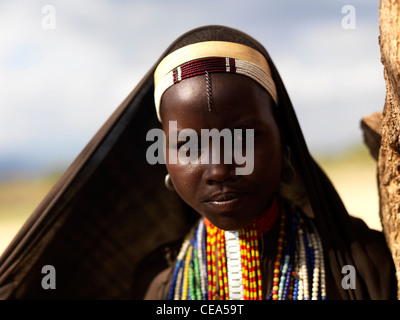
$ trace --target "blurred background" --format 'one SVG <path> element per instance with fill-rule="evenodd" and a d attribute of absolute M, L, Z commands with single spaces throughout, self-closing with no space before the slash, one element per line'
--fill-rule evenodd
<path fill-rule="evenodd" d="M 65 170 L 115 109 L 136 85 L 172 41 L 186 31 L 206 24 L 219 24 L 239 29 L 251 35 L 265 46 L 278 68 L 294 105 L 302 129 L 311 152 L 332 180 L 350 213 L 363 219 L 372 228 L 381 230 L 378 209 L 376 165 L 363 143 L 360 121 L 363 116 L 382 110 L 385 97 L 385 86 L 379 48 L 379 1 L 333 1 L 212 0 L 150 0 L 146 1 L 112 0 L 61 1 L 51 0 L 0 0 L 0 255 L 22 225 Z"/>

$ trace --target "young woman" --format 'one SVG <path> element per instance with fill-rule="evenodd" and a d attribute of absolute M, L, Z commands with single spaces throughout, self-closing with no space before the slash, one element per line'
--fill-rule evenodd
<path fill-rule="evenodd" d="M 369 229 L 361 220 L 350 217 L 329 180 L 310 155 L 288 96 L 278 72 L 264 48 L 251 37 L 239 31 L 220 26 L 207 26 L 190 31 L 177 39 L 104 125 L 68 169 L 26 223 L 0 259 L 0 297 L 6 299 L 243 299 L 396 299 L 396 282 L 392 258 L 381 233 Z M 155 141 L 149 140 L 149 132 L 157 128 L 165 134 L 167 147 L 165 154 L 166 164 L 151 165 L 148 156 Z M 56 273 L 56 290 L 43 290 L 43 266 L 53 266 Z M 218 145 L 218 134 L 227 136 Z"/>
<path fill-rule="evenodd" d="M 197 29 L 180 37 L 155 70 L 155 102 L 158 116 L 166 137 L 167 184 L 176 191 L 183 200 L 201 216 L 181 245 L 176 262 L 153 281 L 146 296 L 151 299 L 271 299 L 275 300 L 310 299 L 372 298 L 383 299 L 393 297 L 395 285 L 391 258 L 381 234 L 368 229 L 363 222 L 349 216 L 331 184 L 309 154 L 285 88 L 267 52 L 257 41 L 242 33 L 231 29 L 216 26 Z M 212 152 L 224 154 L 231 145 L 220 144 L 217 150 L 200 144 L 200 137 L 194 147 L 190 140 L 171 141 L 171 129 L 178 135 L 186 128 L 190 128 L 201 137 L 203 130 L 229 130 L 234 141 L 253 142 L 251 154 L 244 147 L 232 153 L 245 152 L 253 168 L 248 174 L 239 175 L 236 170 L 245 166 L 248 162 L 239 164 L 230 158 L 226 161 L 202 161 L 206 155 L 213 160 Z M 178 156 L 190 152 L 191 161 L 180 161 Z M 354 278 L 343 279 L 351 268 Z M 178 158 L 178 162 L 170 163 L 171 154 Z"/>

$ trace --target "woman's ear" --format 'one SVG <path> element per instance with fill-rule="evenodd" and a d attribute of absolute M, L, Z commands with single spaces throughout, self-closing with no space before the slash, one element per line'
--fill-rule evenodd
<path fill-rule="evenodd" d="M 282 197 L 288 200 L 293 204 L 301 208 L 301 209 L 310 219 L 315 217 L 304 183 L 302 179 L 301 172 L 296 172 L 296 168 L 298 168 L 296 164 L 296 158 L 291 149 L 287 144 L 283 143 L 282 146 L 282 162 L 281 181 L 279 187 L 279 192 Z"/>

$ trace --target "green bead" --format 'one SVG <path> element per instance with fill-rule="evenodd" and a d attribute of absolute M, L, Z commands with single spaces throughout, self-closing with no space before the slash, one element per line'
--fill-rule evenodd
<path fill-rule="evenodd" d="M 198 253 L 197 249 L 195 249 L 194 252 L 194 260 L 193 258 L 194 272 L 195 283 L 196 293 L 197 299 L 201 300 L 202 299 L 201 284 L 201 278 L 200 274 L 199 261 L 197 253 Z"/>
<path fill-rule="evenodd" d="M 195 296 L 194 295 L 194 281 L 192 265 L 191 263 L 189 270 L 189 287 L 190 299 L 193 300 Z"/>

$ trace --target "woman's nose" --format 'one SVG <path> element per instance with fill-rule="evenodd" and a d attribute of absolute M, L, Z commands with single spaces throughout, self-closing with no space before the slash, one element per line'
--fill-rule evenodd
<path fill-rule="evenodd" d="M 232 146 L 229 145 L 225 145 L 225 140 L 224 143 L 216 144 L 212 143 L 215 141 L 210 141 L 209 149 L 206 149 L 204 154 L 209 156 L 201 160 L 205 160 L 206 165 L 205 178 L 208 184 L 212 184 L 223 183 L 227 181 L 236 179 L 236 172 L 235 170 L 236 166 L 233 155 L 232 150 Z"/>
<path fill-rule="evenodd" d="M 211 163 L 207 165 L 206 173 L 205 174 L 205 178 L 208 184 L 218 184 L 223 183 L 230 180 L 234 180 L 238 178 L 237 177 L 235 173 L 235 165 L 233 164 L 226 164 L 222 163 L 216 164 Z"/>

